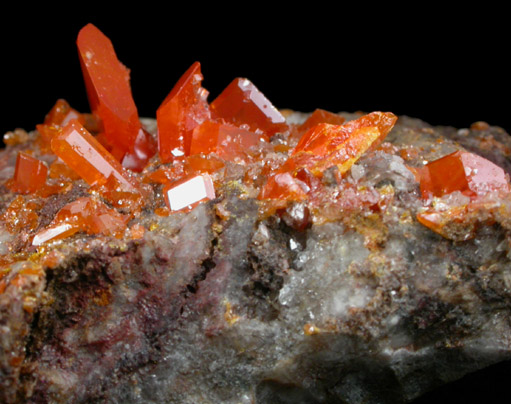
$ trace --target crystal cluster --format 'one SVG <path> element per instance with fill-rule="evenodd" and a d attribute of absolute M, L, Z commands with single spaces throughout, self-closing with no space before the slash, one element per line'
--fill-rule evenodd
<path fill-rule="evenodd" d="M 194 62 L 173 87 L 156 112 L 156 133 L 150 133 L 140 120 L 130 87 L 129 71 L 118 59 L 111 41 L 94 25 L 88 24 L 79 32 L 77 43 L 82 71 L 91 110 L 90 114 L 79 113 L 64 100 L 59 100 L 38 127 L 38 149 L 19 151 L 14 174 L 5 184 L 11 191 L 27 196 L 17 203 L 26 206 L 43 206 L 43 201 L 31 201 L 30 195 L 41 198 L 70 193 L 77 179 L 82 179 L 88 186 L 89 195 L 61 208 L 50 223 L 41 228 L 31 224 L 32 245 L 37 245 L 77 233 L 115 235 L 150 204 L 159 216 L 190 210 L 202 202 L 216 198 L 230 178 L 235 178 L 246 194 L 259 200 L 262 218 L 277 212 L 299 228 L 305 228 L 309 222 L 320 223 L 337 219 L 341 213 L 361 206 L 375 212 L 382 211 L 392 197 L 389 192 L 359 187 L 353 179 L 360 167 L 354 166 L 367 152 L 387 147 L 382 142 L 398 120 L 392 113 L 374 112 L 346 122 L 344 117 L 318 108 L 301 124 L 290 123 L 247 78 L 235 78 L 211 103 L 207 100 L 209 93 L 202 85 L 203 76 L 199 62 Z M 416 215 L 420 223 L 447 237 L 445 225 L 473 206 L 488 192 L 509 192 L 509 182 L 503 171 L 482 157 L 466 152 L 457 152 L 421 167 L 409 167 L 419 182 L 425 208 Z M 437 210 L 431 201 L 459 191 L 470 199 L 466 206 Z M 101 217 L 102 224 L 90 222 L 95 215 Z M 306 220 L 292 217 L 298 209 Z M 240 169 L 243 174 L 239 182 Z"/>
<path fill-rule="evenodd" d="M 0 370 L 0 403 L 32 402 L 214 403 L 332 402 L 405 403 L 437 385 L 511 355 L 509 343 L 511 232 L 511 139 L 502 131 L 479 123 L 468 136 L 387 112 L 333 114 L 320 108 L 309 115 L 277 109 L 247 78 L 236 78 L 210 103 L 199 63 L 192 64 L 162 102 L 154 119 L 140 119 L 131 93 L 128 69 L 120 63 L 109 39 L 90 23 L 80 31 L 77 42 L 91 113 L 80 113 L 60 99 L 33 132 L 16 130 L 3 136 L 8 147 L 0 153 Z"/>

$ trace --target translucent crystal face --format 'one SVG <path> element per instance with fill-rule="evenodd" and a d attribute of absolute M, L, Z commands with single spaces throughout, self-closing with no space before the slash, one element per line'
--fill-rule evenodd
<path fill-rule="evenodd" d="M 114 176 L 118 181 L 128 188 L 132 188 L 133 186 L 123 172 L 122 166 L 77 120 L 72 120 L 58 133 L 52 139 L 51 146 L 54 153 L 59 157 L 91 186 L 100 183 L 104 183 L 110 176 Z"/>
<path fill-rule="evenodd" d="M 185 179 L 176 184 L 176 183 L 169 185 L 164 189 L 165 197 L 168 206 L 171 211 L 178 211 L 188 207 L 192 207 L 203 201 L 216 198 L 212 178 L 207 174 L 200 175 Z"/>
<path fill-rule="evenodd" d="M 185 73 L 180 79 L 158 109 L 156 114 L 158 127 L 158 146 L 160 159 L 163 163 L 167 163 L 178 157 L 190 154 L 191 141 L 193 129 L 210 118 L 209 106 L 207 102 L 207 98 L 208 92 L 201 87 L 202 76 L 199 63 L 195 62 Z"/>
<path fill-rule="evenodd" d="M 427 164 L 422 172 L 421 181 L 421 191 L 424 199 L 431 195 L 438 197 L 458 191 L 470 196 L 481 194 L 496 190 L 509 191 L 509 185 L 504 170 L 488 160 L 469 152 L 458 151 Z"/>
<path fill-rule="evenodd" d="M 14 192 L 25 193 L 33 193 L 43 187 L 46 181 L 48 169 L 47 165 L 43 162 L 21 151 L 17 156 L 15 171 L 13 179 L 9 184 L 9 186 Z"/>
<path fill-rule="evenodd" d="M 111 42 L 105 35 L 92 24 L 88 24 L 79 32 L 77 43 L 83 75 L 92 112 L 101 120 L 102 129 L 106 138 L 113 148 L 116 149 L 115 154 L 123 156 L 127 153 L 137 155 L 137 151 L 142 150 L 143 160 L 135 162 L 131 159 L 126 160 L 134 171 L 141 171 L 149 159 L 155 153 L 155 148 L 147 143 L 152 143 L 152 139 L 141 132 L 142 126 L 139 119 L 137 109 L 132 96 L 129 78 L 129 70 L 118 60 Z"/>
<path fill-rule="evenodd" d="M 237 126 L 246 125 L 253 131 L 260 130 L 268 136 L 287 130 L 286 122 L 284 117 L 258 89 L 248 79 L 242 78 L 236 78 L 211 104 L 211 108 L 213 116 L 224 120 Z"/>

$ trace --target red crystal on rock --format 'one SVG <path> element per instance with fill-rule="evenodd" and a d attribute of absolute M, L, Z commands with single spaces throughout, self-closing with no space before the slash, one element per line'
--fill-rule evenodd
<path fill-rule="evenodd" d="M 121 184 L 129 190 L 136 191 L 136 186 L 130 178 L 124 173 L 121 164 L 89 133 L 77 120 L 71 120 L 53 139 L 51 145 L 53 152 L 58 156 L 83 179 L 90 185 L 94 185 L 100 183 L 105 183 L 111 175 Z"/>
<path fill-rule="evenodd" d="M 93 24 L 88 24 L 79 32 L 77 43 L 83 75 L 92 112 L 101 119 L 104 133 L 113 147 L 119 149 L 120 154 L 129 153 L 136 153 L 135 146 L 142 127 L 132 95 L 129 80 L 129 70 L 118 60 L 111 41 L 98 29 Z M 150 142 L 148 136 L 144 135 L 144 142 Z M 142 163 L 138 162 L 136 166 L 139 171 Z"/>
<path fill-rule="evenodd" d="M 233 160 L 237 157 L 244 157 L 249 148 L 258 144 L 260 140 L 260 136 L 253 132 L 230 125 L 211 121 L 207 121 L 196 127 L 193 133 L 190 151 L 190 155 L 202 153 L 206 154 L 213 153 L 226 160 Z"/>
<path fill-rule="evenodd" d="M 288 172 L 278 173 L 270 177 L 267 183 L 262 190 L 260 195 L 260 199 L 280 199 L 292 201 L 300 201 L 306 199 L 309 188 L 306 184 L 301 181 Z"/>
<path fill-rule="evenodd" d="M 395 124 L 397 117 L 391 113 L 373 112 L 360 118 L 341 125 L 319 124 L 308 131 L 299 142 L 288 161 L 290 166 L 297 165 L 308 169 L 315 175 L 320 176 L 324 170 L 334 165 L 338 167 L 340 173 L 345 173 L 366 151 L 379 145 Z"/>
<path fill-rule="evenodd" d="M 61 127 L 66 125 L 71 119 L 77 119 L 81 124 L 85 124 L 85 116 L 81 114 L 70 106 L 65 100 L 59 99 L 46 116 L 43 124 L 36 125 L 36 128 L 41 135 L 42 143 L 41 151 L 46 152 L 50 151 L 51 140 Z"/>
<path fill-rule="evenodd" d="M 83 231 L 89 234 L 115 235 L 125 229 L 129 217 L 123 215 L 114 210 L 109 208 L 103 203 L 91 197 L 82 197 L 64 206 L 57 214 L 49 227 L 36 234 L 32 242 L 33 245 L 39 245 L 52 240 L 68 237 L 79 231 Z"/>
<path fill-rule="evenodd" d="M 220 118 L 237 126 L 247 125 L 251 131 L 255 131 L 259 130 L 264 132 L 268 138 L 275 133 L 286 131 L 288 128 L 284 117 L 258 89 L 248 79 L 242 78 L 237 78 L 228 86 L 224 90 L 211 104 L 212 113 L 214 118 Z"/>
<path fill-rule="evenodd" d="M 326 123 L 334 125 L 340 125 L 345 122 L 345 118 L 338 115 L 322 109 L 316 109 L 309 117 L 304 123 L 297 127 L 292 131 L 291 137 L 295 139 L 299 139 L 305 133 L 313 127 L 321 123 Z"/>
<path fill-rule="evenodd" d="M 351 144 L 364 152 L 371 146 L 378 146 L 395 124 L 397 117 L 391 113 L 373 112 L 357 119 L 348 122 L 342 125 L 319 124 L 310 129 L 300 140 L 292 154 L 294 155 L 301 151 L 313 152 L 324 156 L 337 150 L 347 148 Z"/>
<path fill-rule="evenodd" d="M 422 196 L 426 199 L 432 195 L 438 197 L 451 193 L 455 191 L 459 191 L 468 196 L 472 197 L 494 191 L 510 192 L 510 186 L 505 173 L 503 169 L 484 158 L 475 154 L 463 151 L 458 151 L 427 164 L 420 172 L 420 185 Z"/>
<path fill-rule="evenodd" d="M 177 211 L 189 208 L 193 208 L 201 202 L 215 198 L 215 193 L 213 181 L 207 173 L 193 177 L 184 179 L 174 183 L 168 184 L 164 189 L 165 200 L 169 209 L 172 211 Z"/>
<path fill-rule="evenodd" d="M 7 185 L 12 191 L 26 194 L 35 192 L 45 185 L 48 171 L 48 168 L 45 163 L 23 152 L 19 152 L 16 161 L 14 177 Z"/>
<path fill-rule="evenodd" d="M 77 111 L 70 106 L 68 102 L 63 99 L 59 99 L 50 111 L 46 116 L 44 122 L 45 125 L 61 126 L 65 126 L 69 121 L 73 119 L 77 119 L 81 124 L 85 124 L 85 117 Z"/>
<path fill-rule="evenodd" d="M 337 166 L 338 172 L 342 174 L 349 170 L 354 163 L 369 149 L 378 145 L 385 137 L 391 129 L 398 118 L 391 113 L 374 112 L 342 125 L 319 124 L 310 129 L 300 140 L 290 157 L 277 171 L 274 176 L 280 175 L 284 173 L 289 173 L 295 178 L 303 169 L 317 177 L 321 177 L 324 171 L 330 167 Z M 278 187 L 279 191 L 275 191 L 275 179 L 270 177 L 260 194 L 259 198 L 286 198 L 281 186 Z M 296 200 L 296 186 L 288 187 L 288 197 L 292 200 Z"/>
<path fill-rule="evenodd" d="M 189 155 L 192 133 L 193 129 L 210 118 L 209 107 L 207 103 L 208 92 L 201 86 L 202 76 L 199 62 L 195 62 L 185 73 L 171 91 L 157 110 L 158 140 L 158 148 L 161 162 L 166 163 L 171 161 L 177 156 Z"/>

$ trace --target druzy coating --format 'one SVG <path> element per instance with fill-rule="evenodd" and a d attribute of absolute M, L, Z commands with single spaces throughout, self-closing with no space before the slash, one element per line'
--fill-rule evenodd
<path fill-rule="evenodd" d="M 158 109 L 156 114 L 158 127 L 158 148 L 160 159 L 163 163 L 171 162 L 175 157 L 179 157 L 185 155 L 189 155 L 192 133 L 194 128 L 210 118 L 209 107 L 207 101 L 208 92 L 201 86 L 202 76 L 199 62 L 195 62 L 184 74 L 170 92 Z"/>
<path fill-rule="evenodd" d="M 287 130 L 285 118 L 257 88 L 254 84 L 247 79 L 243 78 L 236 78 L 211 104 L 211 109 L 214 118 L 220 118 L 237 126 L 246 125 L 253 131 L 259 130 L 264 132 L 268 138 L 275 133 Z"/>

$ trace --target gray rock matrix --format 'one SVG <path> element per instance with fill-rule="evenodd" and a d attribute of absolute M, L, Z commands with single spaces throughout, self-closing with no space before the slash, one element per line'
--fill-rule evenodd
<path fill-rule="evenodd" d="M 83 235 L 61 245 L 60 251 L 67 255 L 63 264 L 47 270 L 45 276 L 19 288 L 9 287 L 0 296 L 0 401 L 8 403 L 149 403 L 210 404 L 347 403 L 352 404 L 407 403 L 436 387 L 497 362 L 511 358 L 511 227 L 509 218 L 510 196 L 490 196 L 503 208 L 493 221 L 481 220 L 468 240 L 446 239 L 419 223 L 415 217 L 423 206 L 417 181 L 406 165 L 435 159 L 461 148 L 480 154 L 511 173 L 510 137 L 500 128 L 482 126 L 464 130 L 433 126 L 402 116 L 386 140 L 398 148 L 415 147 L 419 152 L 412 163 L 383 149 L 367 153 L 352 168 L 346 180 L 382 195 L 392 195 L 381 212 L 356 211 L 348 219 L 309 224 L 305 230 L 294 224 L 305 216 L 305 207 L 297 202 L 283 214 L 260 219 L 256 200 L 244 197 L 235 189 L 225 191 L 220 198 L 199 206 L 190 213 L 159 217 L 147 214 L 141 223 L 157 223 L 139 240 L 95 240 Z M 32 314 L 23 309 L 23 299 L 29 292 L 37 303 Z M 9 276 L 32 264 L 24 262 L 14 265 Z M 12 353 L 20 351 L 22 363 L 11 362 Z M 458 203 L 462 196 L 451 195 L 444 203 Z M 488 139 L 503 147 L 484 147 Z"/>

